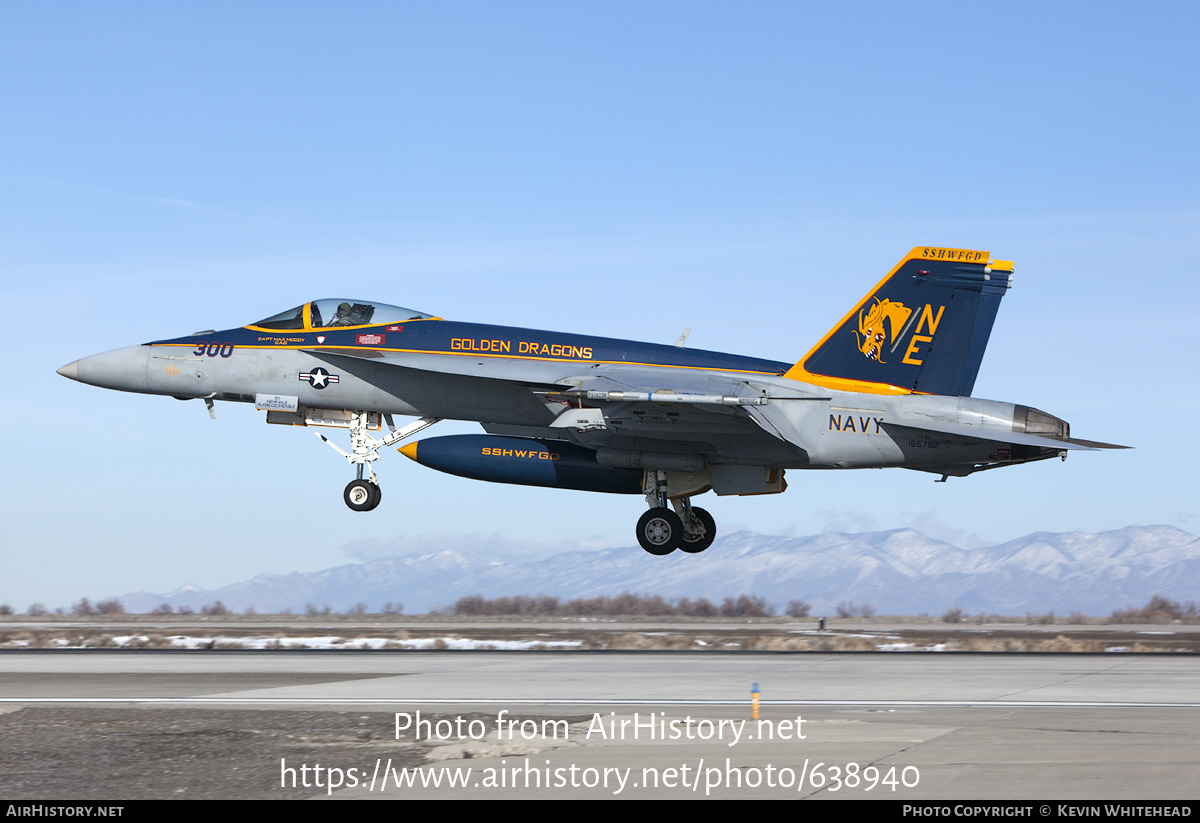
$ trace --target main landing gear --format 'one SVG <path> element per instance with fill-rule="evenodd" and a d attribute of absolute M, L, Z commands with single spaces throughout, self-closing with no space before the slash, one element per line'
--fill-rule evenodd
<path fill-rule="evenodd" d="M 382 498 L 377 475 L 370 464 L 379 460 L 379 450 L 390 446 L 438 422 L 440 418 L 423 418 L 397 430 L 390 414 L 384 414 L 383 418 L 389 427 L 390 434 L 377 440 L 368 433 L 374 417 L 374 428 L 379 429 L 379 413 L 354 411 L 343 421 L 326 423 L 348 428 L 351 436 L 351 452 L 347 452 L 319 433 L 317 435 L 332 448 L 344 456 L 357 469 L 357 478 L 349 483 L 344 490 L 344 501 L 352 511 L 370 511 L 377 507 Z"/>
<path fill-rule="evenodd" d="M 715 520 L 705 509 L 691 506 L 689 495 L 668 500 L 665 489 L 666 482 L 664 472 L 657 472 L 657 483 L 655 488 L 646 492 L 647 503 L 652 507 L 640 517 L 637 526 L 637 539 L 642 548 L 650 554 L 661 556 L 669 554 L 677 549 L 690 553 L 700 553 L 707 549 L 714 541 L 716 534 Z"/>

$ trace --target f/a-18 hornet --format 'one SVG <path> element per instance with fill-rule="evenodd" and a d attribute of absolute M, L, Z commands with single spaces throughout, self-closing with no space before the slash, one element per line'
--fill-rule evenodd
<path fill-rule="evenodd" d="M 269 423 L 348 429 L 349 452 L 319 435 L 355 468 L 358 476 L 345 488 L 344 500 L 353 511 L 372 511 L 382 499 L 375 467 L 379 452 L 444 419 L 477 421 L 488 434 L 433 437 L 405 444 L 398 450 L 424 467 L 486 481 L 646 496 L 649 507 L 637 523 L 637 540 L 651 554 L 704 551 L 716 537 L 715 519 L 690 499 L 710 489 L 720 496 L 782 493 L 787 470 L 904 467 L 948 477 L 1067 455 L 1068 451 L 1123 447 L 1073 439 L 1066 421 L 1029 406 L 972 398 L 972 390 L 1001 299 L 1011 286 L 1013 265 L 975 250 L 915 247 L 798 362 L 791 363 L 685 348 L 686 330 L 675 346 L 453 321 L 374 301 L 336 298 L 309 302 L 241 328 L 203 332 L 84 357 L 57 370 L 68 378 L 106 388 L 204 401 L 215 418 L 214 400 L 254 403 Z M 420 418 L 396 429 L 393 414 Z"/>

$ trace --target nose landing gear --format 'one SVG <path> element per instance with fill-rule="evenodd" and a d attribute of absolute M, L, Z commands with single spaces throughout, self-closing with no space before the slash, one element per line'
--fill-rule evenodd
<path fill-rule="evenodd" d="M 344 499 L 348 507 L 355 511 L 370 511 L 377 507 L 381 498 L 381 491 L 376 482 L 357 479 L 347 485 L 344 492 Z"/>
<path fill-rule="evenodd" d="M 439 421 L 439 418 L 422 418 L 397 430 L 394 425 L 390 414 L 382 415 L 390 430 L 390 434 L 377 440 L 368 433 L 372 414 L 375 418 L 374 428 L 379 428 L 378 413 L 352 411 L 344 424 L 334 423 L 349 429 L 351 440 L 351 452 L 347 452 L 318 433 L 319 437 L 357 469 L 357 478 L 349 483 L 344 490 L 344 501 L 352 511 L 371 511 L 379 505 L 381 494 L 378 478 L 370 464 L 379 460 L 379 450 L 392 445 L 414 434 Z M 364 480 L 364 467 L 368 476 Z"/>

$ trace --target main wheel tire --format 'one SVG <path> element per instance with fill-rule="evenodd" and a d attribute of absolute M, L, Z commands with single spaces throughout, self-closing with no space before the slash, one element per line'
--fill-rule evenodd
<path fill-rule="evenodd" d="M 703 523 L 705 531 L 699 538 L 689 540 L 689 536 L 685 530 L 682 537 L 680 548 L 686 553 L 699 553 L 704 551 L 715 541 L 716 531 L 715 521 L 711 514 L 702 508 L 692 507 L 692 514 Z"/>
<path fill-rule="evenodd" d="M 356 511 L 368 511 L 378 504 L 379 499 L 377 495 L 378 487 L 368 481 L 360 480 L 354 480 L 346 486 L 344 493 L 344 500 L 350 509 Z"/>
<path fill-rule="evenodd" d="M 637 539 L 642 548 L 651 555 L 662 556 L 670 554 L 682 543 L 683 525 L 679 517 L 669 509 L 660 507 L 648 510 L 640 518 L 637 525 Z"/>
<path fill-rule="evenodd" d="M 371 488 L 372 498 L 367 509 L 368 510 L 374 510 L 379 504 L 381 500 L 381 489 L 377 484 L 369 482 L 368 484 Z"/>

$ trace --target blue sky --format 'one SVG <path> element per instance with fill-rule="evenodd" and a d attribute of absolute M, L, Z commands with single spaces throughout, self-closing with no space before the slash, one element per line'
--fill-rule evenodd
<path fill-rule="evenodd" d="M 791 472 L 786 495 L 704 501 L 722 528 L 795 533 L 909 526 L 978 546 L 1035 531 L 1097 530 L 1166 522 L 1195 532 L 1197 370 L 1192 272 L 1199 233 L 1196 4 L 1038 3 L 570 3 L 287 3 L 6 4 L 0 7 L 0 284 L 11 319 L 0 331 L 7 357 L 0 415 L 7 437 L 0 503 L 7 521 L 0 603 L 56 605 L 138 589 L 216 586 L 266 571 L 316 570 L 369 554 L 449 545 L 514 557 L 573 547 L 632 545 L 639 499 L 473 483 L 385 455 L 382 506 L 370 515 L 350 514 L 340 499 L 350 468 L 306 431 L 267 426 L 252 408 L 221 403 L 215 424 L 199 403 L 108 392 L 62 379 L 53 370 L 86 354 L 203 329 L 235 327 L 316 297 L 363 296 L 456 319 L 670 342 L 691 326 L 690 346 L 794 361 L 913 245 L 978 248 L 1016 262 L 1015 287 L 1005 299 L 974 394 L 1036 406 L 1071 421 L 1076 436 L 1136 445 L 1134 452 L 1088 454 L 936 484 L 911 471 Z M 467 424 L 442 424 L 436 434 L 477 430 Z"/>

